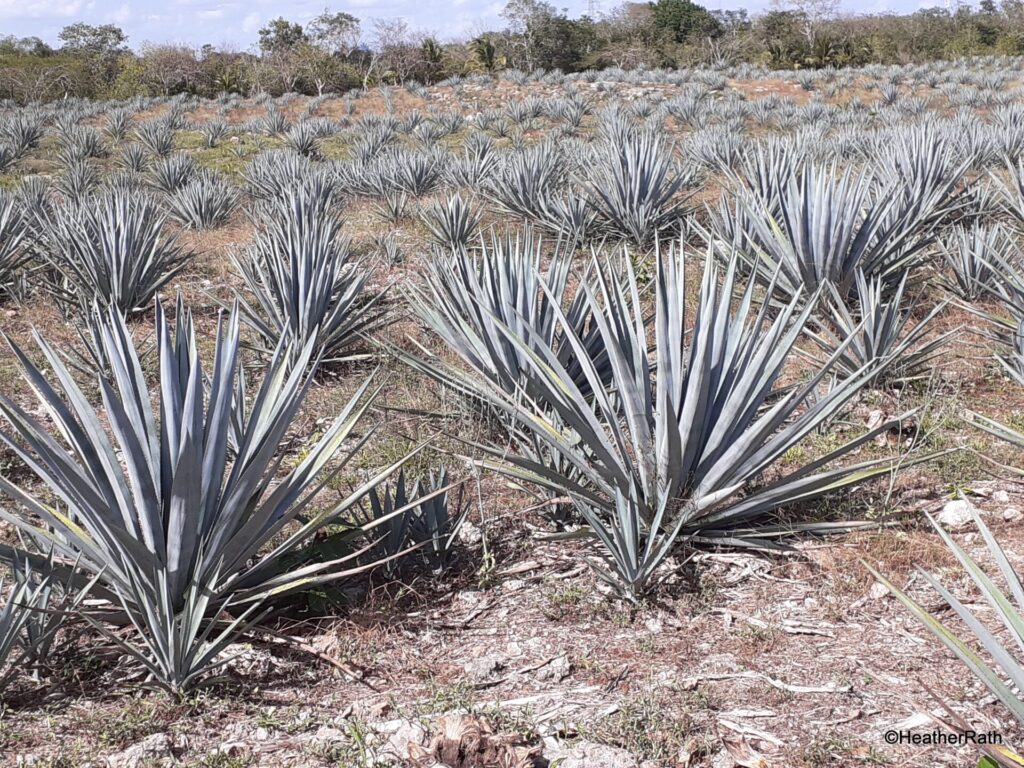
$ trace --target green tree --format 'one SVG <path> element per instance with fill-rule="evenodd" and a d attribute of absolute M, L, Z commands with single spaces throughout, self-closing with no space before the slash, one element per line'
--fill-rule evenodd
<path fill-rule="evenodd" d="M 106 57 L 119 55 L 126 51 L 127 36 L 119 27 L 109 24 L 94 26 L 79 22 L 65 27 L 61 31 L 58 36 L 62 44 L 62 51 L 69 53 Z"/>
<path fill-rule="evenodd" d="M 333 13 L 326 9 L 323 13 L 313 19 L 307 26 L 305 31 L 311 43 L 329 54 L 347 57 L 353 52 L 358 45 L 360 37 L 360 20 L 350 14 L 343 12 Z"/>
<path fill-rule="evenodd" d="M 359 74 L 353 65 L 340 56 L 334 55 L 311 43 L 300 43 L 294 51 L 297 61 L 297 73 L 301 78 L 303 85 L 308 89 L 315 89 L 318 96 L 328 91 L 341 92 L 357 86 L 361 80 Z"/>
<path fill-rule="evenodd" d="M 707 9 L 688 0 L 659 0 L 650 4 L 653 15 L 653 21 L 655 26 L 670 33 L 676 42 L 684 42 L 695 36 L 707 36 L 716 34 L 719 29 L 718 21 Z"/>
<path fill-rule="evenodd" d="M 509 64 L 528 70 L 537 68 L 571 70 L 578 69 L 596 41 L 593 21 L 586 17 L 574 20 L 559 12 L 549 3 L 539 0 L 510 0 L 501 14 L 508 24 Z"/>
<path fill-rule="evenodd" d="M 545 30 L 557 13 L 553 5 L 542 0 L 510 0 L 501 14 L 508 24 L 510 51 L 510 64 L 529 70 L 539 66 L 538 57 L 539 37 L 543 35 Z"/>
<path fill-rule="evenodd" d="M 259 30 L 259 46 L 262 52 L 279 52 L 291 49 L 308 39 L 301 25 L 297 23 L 288 21 L 282 17 L 278 17 Z"/>
<path fill-rule="evenodd" d="M 443 48 L 435 39 L 428 37 L 422 41 L 420 49 L 421 51 L 423 70 L 423 80 L 428 83 L 435 82 L 439 79 L 438 75 L 443 71 L 445 57 Z"/>
<path fill-rule="evenodd" d="M 46 57 L 54 54 L 54 50 L 38 37 L 34 37 L 17 38 L 11 35 L 0 37 L 0 55 L 9 54 L 22 54 L 40 57 Z"/>
<path fill-rule="evenodd" d="M 807 41 L 804 35 L 806 24 L 806 17 L 801 13 L 793 11 L 770 11 L 757 20 L 757 36 L 767 56 L 769 65 L 778 68 L 789 68 L 799 66 L 809 53 Z"/>
<path fill-rule="evenodd" d="M 62 43 L 61 51 L 76 62 L 74 68 L 79 72 L 75 78 L 80 83 L 77 95 L 93 97 L 105 95 L 107 90 L 116 79 L 120 71 L 122 56 L 130 56 L 126 46 L 127 36 L 119 27 L 110 24 L 94 26 L 83 23 L 76 23 L 63 28 L 58 37 Z"/>

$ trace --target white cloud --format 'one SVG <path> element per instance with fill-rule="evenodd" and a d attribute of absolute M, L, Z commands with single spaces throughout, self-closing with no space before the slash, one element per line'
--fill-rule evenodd
<path fill-rule="evenodd" d="M 254 12 L 247 15 L 242 21 L 241 30 L 247 34 L 251 34 L 259 29 L 261 22 L 261 14 Z"/>
<path fill-rule="evenodd" d="M 0 19 L 34 19 L 45 18 L 53 16 L 68 17 L 79 13 L 82 8 L 81 0 L 36 0 L 32 2 L 21 2 L 17 0 L 0 0 Z"/>
<path fill-rule="evenodd" d="M 125 24 L 132 16 L 131 10 L 128 3 L 124 3 L 106 16 L 107 20 L 116 24 L 121 25 Z"/>

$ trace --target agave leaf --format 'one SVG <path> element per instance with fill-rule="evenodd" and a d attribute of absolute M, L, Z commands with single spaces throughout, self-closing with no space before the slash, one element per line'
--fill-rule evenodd
<path fill-rule="evenodd" d="M 1024 721 L 1024 704 L 1004 682 L 1002 677 L 992 670 L 980 656 L 941 622 L 868 564 L 862 560 L 862 564 L 871 572 L 873 576 L 886 586 L 908 610 L 943 642 L 952 651 L 957 655 L 1000 701 L 1004 703 L 1019 721 Z M 970 617 L 970 612 L 961 604 L 951 605 L 961 618 Z M 992 636 L 988 635 L 989 640 L 994 642 Z M 938 583 L 932 580 L 933 585 Z"/>

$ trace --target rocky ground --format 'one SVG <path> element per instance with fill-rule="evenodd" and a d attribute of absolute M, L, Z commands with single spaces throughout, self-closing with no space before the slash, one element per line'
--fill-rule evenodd
<path fill-rule="evenodd" d="M 162 765 L 213 766 L 556 766 L 566 768 L 903 765 L 974 766 L 976 749 L 886 744 L 885 731 L 931 732 L 929 713 L 945 716 L 934 695 L 944 698 L 979 731 L 999 731 L 1009 740 L 1019 737 L 1006 714 L 979 684 L 861 568 L 859 556 L 892 573 L 929 607 L 938 601 L 907 566 L 928 556 L 947 583 L 966 586 L 935 537 L 921 527 L 804 544 L 791 556 L 772 558 L 731 554 L 702 554 L 679 568 L 676 587 L 633 611 L 609 599 L 589 571 L 560 546 L 531 546 L 531 557 L 500 565 L 483 583 L 440 595 L 429 585 L 413 585 L 399 614 L 391 602 L 354 611 L 346 620 L 289 627 L 302 646 L 263 644 L 240 646 L 227 668 L 227 680 L 181 703 L 158 693 L 127 693 L 100 667 L 84 694 L 68 689 L 46 691 L 47 703 L 13 702 L 0 720 L 0 753 L 8 765 L 140 767 Z M 975 555 L 984 551 L 962 510 L 974 504 L 1003 539 L 1019 535 L 1021 496 L 993 483 L 979 485 L 967 501 L 938 504 L 939 515 Z"/>

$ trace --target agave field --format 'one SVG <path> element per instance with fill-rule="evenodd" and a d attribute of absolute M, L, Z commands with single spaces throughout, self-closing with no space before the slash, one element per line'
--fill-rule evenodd
<path fill-rule="evenodd" d="M 938 765 L 1024 766 L 1024 564 L 1024 59 L 990 59 L 913 66 L 795 72 L 757 70 L 507 73 L 337 95 L 0 104 L 0 748 L 3 766 L 448 766 L 452 768 Z M 913 742 L 972 731 L 999 734 L 1002 744 Z"/>

